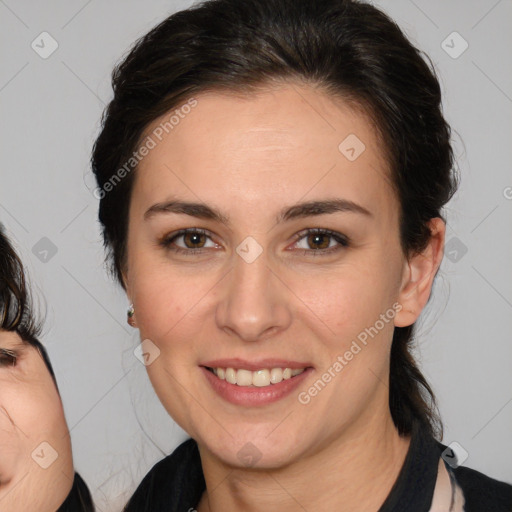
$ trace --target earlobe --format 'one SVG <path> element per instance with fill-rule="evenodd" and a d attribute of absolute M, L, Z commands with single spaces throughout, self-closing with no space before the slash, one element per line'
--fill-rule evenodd
<path fill-rule="evenodd" d="M 132 327 L 136 328 L 137 326 L 135 318 L 135 310 L 133 304 L 130 304 L 127 311 L 127 323 Z"/>
<path fill-rule="evenodd" d="M 129 285 L 128 277 L 128 273 L 124 269 L 121 273 L 124 288 L 128 299 L 130 303 L 127 309 L 127 315 L 126 319 L 128 324 L 133 328 L 137 328 L 137 325 L 135 315 L 135 311 L 134 306 L 131 299 L 131 289 Z"/>
<path fill-rule="evenodd" d="M 401 311 L 395 316 L 395 326 L 400 327 L 405 327 L 414 323 L 420 315 L 430 296 L 435 276 L 441 263 L 444 249 L 445 225 L 444 221 L 440 218 L 432 218 L 429 223 L 431 235 L 428 245 L 421 253 L 417 253 L 405 262 L 404 277 L 398 301 L 403 307 Z"/>

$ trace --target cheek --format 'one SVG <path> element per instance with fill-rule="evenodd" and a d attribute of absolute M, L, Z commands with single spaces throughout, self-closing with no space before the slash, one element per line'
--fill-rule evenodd
<path fill-rule="evenodd" d="M 134 288 L 133 301 L 136 314 L 136 321 L 142 338 L 159 339 L 165 336 L 182 317 L 186 313 L 185 304 L 187 303 L 186 294 L 180 293 L 179 290 L 184 288 L 178 280 L 161 278 L 156 280 L 147 279 L 137 282 Z"/>
<path fill-rule="evenodd" d="M 70 490 L 74 474 L 70 439 L 60 398 L 51 377 L 40 357 L 33 352 L 28 354 L 23 371 L 19 377 L 4 379 L 0 384 L 0 485 L 0 499 L 7 506 L 6 510 L 56 510 Z M 42 445 L 45 441 L 50 446 Z"/>
<path fill-rule="evenodd" d="M 358 266 L 352 265 L 331 271 L 327 274 L 315 274 L 315 276 L 306 276 L 296 280 L 294 291 L 300 300 L 298 304 L 302 303 L 304 312 L 303 317 L 311 318 L 312 323 L 317 325 L 316 330 L 321 329 L 328 337 L 332 337 L 338 343 L 356 336 L 364 329 L 374 324 L 381 314 L 385 312 L 392 304 L 386 272 L 382 277 L 375 269 L 375 265 L 367 265 L 374 271 L 367 271 L 365 266 Z"/>
<path fill-rule="evenodd" d="M 67 459 L 69 450 L 67 436 L 67 429 L 61 406 L 53 392 L 45 393 L 44 384 L 42 391 L 32 388 L 18 381 L 16 390 L 8 391 L 4 389 L 0 397 L 0 476 L 0 481 L 7 479 L 19 477 L 20 472 L 24 472 L 33 465 L 32 454 L 39 444 L 44 441 L 48 442 L 63 461 Z"/>
<path fill-rule="evenodd" d="M 34 413 L 27 417 L 27 428 L 32 438 L 37 440 L 44 437 L 51 438 L 60 445 L 62 445 L 60 438 L 66 435 L 67 431 L 67 426 L 61 402 L 58 397 L 52 394 L 42 394 L 38 402 L 34 407 Z"/>
<path fill-rule="evenodd" d="M 132 298 L 135 308 L 136 320 L 142 339 L 148 338 L 154 340 L 164 339 L 181 328 L 181 322 L 185 321 L 189 327 L 194 324 L 194 319 L 204 308 L 208 301 L 207 296 L 213 297 L 214 286 L 219 277 L 211 278 L 209 273 L 200 271 L 194 272 L 181 272 L 166 265 L 155 267 L 154 264 L 149 272 L 144 269 L 137 273 L 137 279 L 131 282 Z"/>
<path fill-rule="evenodd" d="M 10 393 L 1 403 L 9 414 L 10 420 L 0 412 L 0 422 L 4 427 L 10 425 L 16 436 L 18 431 L 24 433 L 19 439 L 34 441 L 43 435 L 51 435 L 56 438 L 66 432 L 67 428 L 61 403 L 57 394 L 39 383 L 36 387 L 27 386 L 23 383 L 18 383 L 16 392 Z M 5 434 L 5 430 L 1 432 Z"/>
<path fill-rule="evenodd" d="M 19 462 L 22 458 L 24 452 L 22 442 L 23 444 L 22 434 L 16 427 L 17 423 L 13 416 L 17 418 L 16 409 L 12 405 L 16 403 L 10 394 L 2 390 L 0 394 L 0 485 L 9 481 L 16 473 Z"/>

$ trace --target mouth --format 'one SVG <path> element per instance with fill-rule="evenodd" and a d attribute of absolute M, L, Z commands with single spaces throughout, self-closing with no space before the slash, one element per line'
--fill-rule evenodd
<path fill-rule="evenodd" d="M 296 377 L 306 371 L 309 367 L 300 368 L 278 367 L 268 368 L 264 368 L 254 371 L 246 369 L 238 369 L 230 367 L 207 367 L 206 365 L 205 369 L 212 373 L 220 380 L 224 380 L 231 384 L 243 387 L 259 387 L 259 388 L 277 385 L 283 381 Z"/>
<path fill-rule="evenodd" d="M 235 359 L 209 362 L 200 366 L 207 383 L 214 392 L 223 399 L 238 406 L 252 407 L 265 406 L 283 399 L 293 394 L 295 390 L 305 382 L 314 371 L 314 368 L 306 363 L 301 363 L 282 360 L 270 360 L 255 362 L 249 362 Z"/>

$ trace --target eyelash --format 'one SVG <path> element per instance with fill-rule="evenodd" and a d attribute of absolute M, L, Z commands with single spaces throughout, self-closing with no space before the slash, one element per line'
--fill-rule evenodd
<path fill-rule="evenodd" d="M 312 228 L 300 232 L 295 237 L 295 244 L 304 238 L 310 235 L 319 234 L 329 236 L 338 242 L 338 246 L 333 248 L 316 250 L 312 249 L 303 249 L 305 256 L 309 254 L 314 256 L 330 254 L 350 246 L 350 240 L 346 236 L 331 230 L 319 228 Z M 203 252 L 203 248 L 184 249 L 179 247 L 172 247 L 172 243 L 178 238 L 187 234 L 197 234 L 209 236 L 206 230 L 199 228 L 190 228 L 181 230 L 174 234 L 165 237 L 158 243 L 163 247 L 179 254 L 183 254 L 190 256 L 197 254 L 201 254 Z"/>
<path fill-rule="evenodd" d="M 6 349 L 4 349 L 0 348 L 0 368 L 3 367 L 12 366 L 16 366 L 17 360 L 17 354 L 13 351 Z"/>

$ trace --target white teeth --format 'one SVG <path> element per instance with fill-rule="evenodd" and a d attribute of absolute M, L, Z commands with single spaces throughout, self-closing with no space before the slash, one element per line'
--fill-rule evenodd
<path fill-rule="evenodd" d="M 250 386 L 252 383 L 253 379 L 252 372 L 247 370 L 241 369 L 236 372 L 236 384 L 242 386 Z"/>
<path fill-rule="evenodd" d="M 262 387 L 270 385 L 270 371 L 266 369 L 262 369 L 264 370 L 259 370 L 255 372 L 252 372 L 252 384 L 257 387 Z"/>
<path fill-rule="evenodd" d="M 270 373 L 270 381 L 272 384 L 276 384 L 282 381 L 283 379 L 283 372 L 281 368 L 273 368 Z"/>
<path fill-rule="evenodd" d="M 212 368 L 214 374 L 220 379 L 236 385 L 243 386 L 265 387 L 272 384 L 276 384 L 305 372 L 305 368 L 300 369 L 282 368 L 263 369 L 254 371 L 244 369 L 222 368 Z"/>
<path fill-rule="evenodd" d="M 232 368 L 227 368 L 225 372 L 225 380 L 230 383 L 232 384 L 236 384 L 237 382 L 237 372 Z"/>

